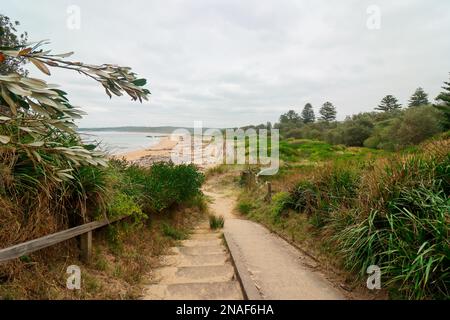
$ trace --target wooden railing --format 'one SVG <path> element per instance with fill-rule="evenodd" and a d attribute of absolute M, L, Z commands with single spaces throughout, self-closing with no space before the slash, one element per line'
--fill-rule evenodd
<path fill-rule="evenodd" d="M 0 263 L 2 263 L 31 253 L 44 248 L 52 246 L 59 243 L 79 236 L 80 238 L 81 259 L 86 262 L 90 261 L 92 249 L 92 231 L 126 218 L 127 216 L 123 216 L 118 218 L 107 220 L 95 221 L 55 233 L 9 247 L 0 250 Z"/>

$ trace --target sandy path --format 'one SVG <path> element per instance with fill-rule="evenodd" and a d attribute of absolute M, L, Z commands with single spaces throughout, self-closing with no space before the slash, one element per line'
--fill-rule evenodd
<path fill-rule="evenodd" d="M 227 241 L 233 241 L 238 251 L 238 256 L 241 260 L 262 299 L 345 299 L 344 295 L 327 280 L 323 274 L 308 267 L 309 258 L 300 252 L 286 241 L 275 235 L 259 224 L 248 220 L 242 219 L 232 213 L 237 201 L 231 193 L 220 190 L 218 186 L 209 184 L 205 188 L 205 194 L 212 198 L 210 209 L 217 215 L 223 215 L 225 219 L 225 226 L 224 231 L 227 235 Z"/>

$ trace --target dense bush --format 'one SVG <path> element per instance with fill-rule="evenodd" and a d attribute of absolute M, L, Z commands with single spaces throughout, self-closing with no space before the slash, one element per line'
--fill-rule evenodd
<path fill-rule="evenodd" d="M 347 146 L 366 147 L 393 151 L 417 144 L 444 130 L 442 123 L 442 119 L 444 115 L 442 111 L 429 105 L 420 105 L 422 106 L 413 107 L 406 109 L 387 112 L 372 112 L 360 113 L 347 118 L 343 121 L 330 123 L 319 122 L 304 124 L 297 126 L 281 126 L 281 133 L 284 138 L 305 139 L 315 139 L 324 141 L 331 144 L 337 145 L 342 144 Z"/>
<path fill-rule="evenodd" d="M 381 166 L 365 175 L 359 196 L 361 200 L 356 203 L 354 215 L 357 221 L 339 230 L 336 235 L 348 267 L 363 274 L 369 265 L 374 264 L 381 266 L 383 277 L 388 284 L 395 284 L 407 297 L 419 299 L 432 296 L 450 298 L 450 205 L 448 183 L 450 175 L 450 141 L 443 143 L 434 143 L 432 149 L 426 148 L 423 154 L 395 160 L 387 166 Z"/>
<path fill-rule="evenodd" d="M 423 106 L 419 107 L 416 107 L 405 110 L 402 116 L 398 118 L 393 122 L 391 131 L 392 137 L 391 137 L 400 148 L 411 145 L 415 145 L 436 134 L 442 131 L 440 120 L 442 116 L 441 112 L 431 106 Z"/>
<path fill-rule="evenodd" d="M 360 169 L 357 167 L 349 167 L 345 168 L 339 165 L 328 165 L 316 171 L 314 175 L 310 176 L 305 180 L 301 180 L 290 191 L 289 203 L 294 210 L 301 213 L 305 213 L 314 219 L 314 224 L 319 227 L 323 226 L 329 220 L 330 215 L 333 211 L 343 209 L 351 206 L 357 194 L 359 185 L 359 177 Z"/>
<path fill-rule="evenodd" d="M 200 189 L 204 179 L 204 175 L 192 164 L 186 164 L 176 165 L 164 162 L 156 163 L 147 168 L 136 165 L 128 165 L 126 162 L 115 160 L 111 174 L 113 178 L 116 192 L 125 194 L 134 199 L 140 206 L 144 212 L 149 213 L 154 211 L 159 212 L 176 204 L 180 204 L 186 201 L 191 200 L 201 193 Z"/>
<path fill-rule="evenodd" d="M 287 192 L 279 192 L 275 194 L 274 194 L 272 198 L 272 203 L 271 207 L 272 215 L 274 221 L 277 221 L 281 216 L 285 214 L 288 209 L 292 206 L 290 194 Z"/>
<path fill-rule="evenodd" d="M 243 214 L 245 215 L 249 214 L 253 207 L 251 203 L 247 201 L 241 200 L 238 204 L 238 211 Z"/>
<path fill-rule="evenodd" d="M 308 171 L 288 193 L 280 192 L 276 194 L 271 209 L 277 224 L 289 208 L 307 214 L 310 224 L 324 232 L 343 258 L 346 266 L 364 277 L 367 267 L 374 264 L 380 266 L 382 271 L 382 280 L 386 287 L 395 288 L 405 297 L 418 299 L 429 298 L 450 298 L 450 140 L 445 134 L 439 139 L 433 140 L 421 146 L 414 152 L 363 164 L 351 160 L 318 166 Z"/>

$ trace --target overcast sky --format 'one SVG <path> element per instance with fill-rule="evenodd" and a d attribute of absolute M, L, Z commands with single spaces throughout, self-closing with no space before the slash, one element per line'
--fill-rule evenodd
<path fill-rule="evenodd" d="M 54 53 L 75 51 L 74 60 L 90 63 L 112 63 L 130 66 L 141 76 L 147 78 L 152 95 L 149 101 L 142 104 L 131 102 L 128 98 L 106 97 L 103 89 L 89 79 L 66 71 L 55 70 L 47 81 L 59 84 L 69 92 L 72 103 L 83 107 L 88 113 L 79 125 L 87 127 L 135 125 L 154 126 L 163 125 L 192 126 L 194 121 L 203 121 L 205 126 L 223 127 L 262 123 L 276 121 L 281 113 L 293 108 L 299 113 L 307 101 L 312 103 L 316 112 L 325 101 L 332 101 L 337 108 L 339 120 L 353 113 L 372 110 L 385 94 L 394 94 L 404 105 L 415 88 L 422 86 L 434 99 L 450 72 L 450 0 L 371 1 L 351 0 L 336 1 L 300 0 L 291 1 L 239 0 L 151 1 L 147 0 L 101 1 L 11 0 L 2 2 L 0 12 L 21 22 L 21 30 L 28 31 L 30 40 L 51 39 Z M 71 15 L 66 12 L 70 5 L 79 6 L 81 19 L 80 29 L 71 29 L 66 26 Z M 366 9 L 375 4 L 381 11 L 380 29 L 367 28 L 367 19 L 375 17 Z M 47 77 L 33 70 L 32 76 Z"/>

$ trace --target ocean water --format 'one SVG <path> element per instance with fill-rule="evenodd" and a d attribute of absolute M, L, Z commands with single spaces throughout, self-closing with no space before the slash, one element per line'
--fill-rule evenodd
<path fill-rule="evenodd" d="M 163 134 L 144 132 L 129 132 L 107 131 L 79 131 L 80 134 L 84 142 L 89 143 L 99 144 L 99 148 L 106 151 L 111 154 L 115 155 L 147 148 L 152 146 L 158 143 L 160 138 Z"/>

